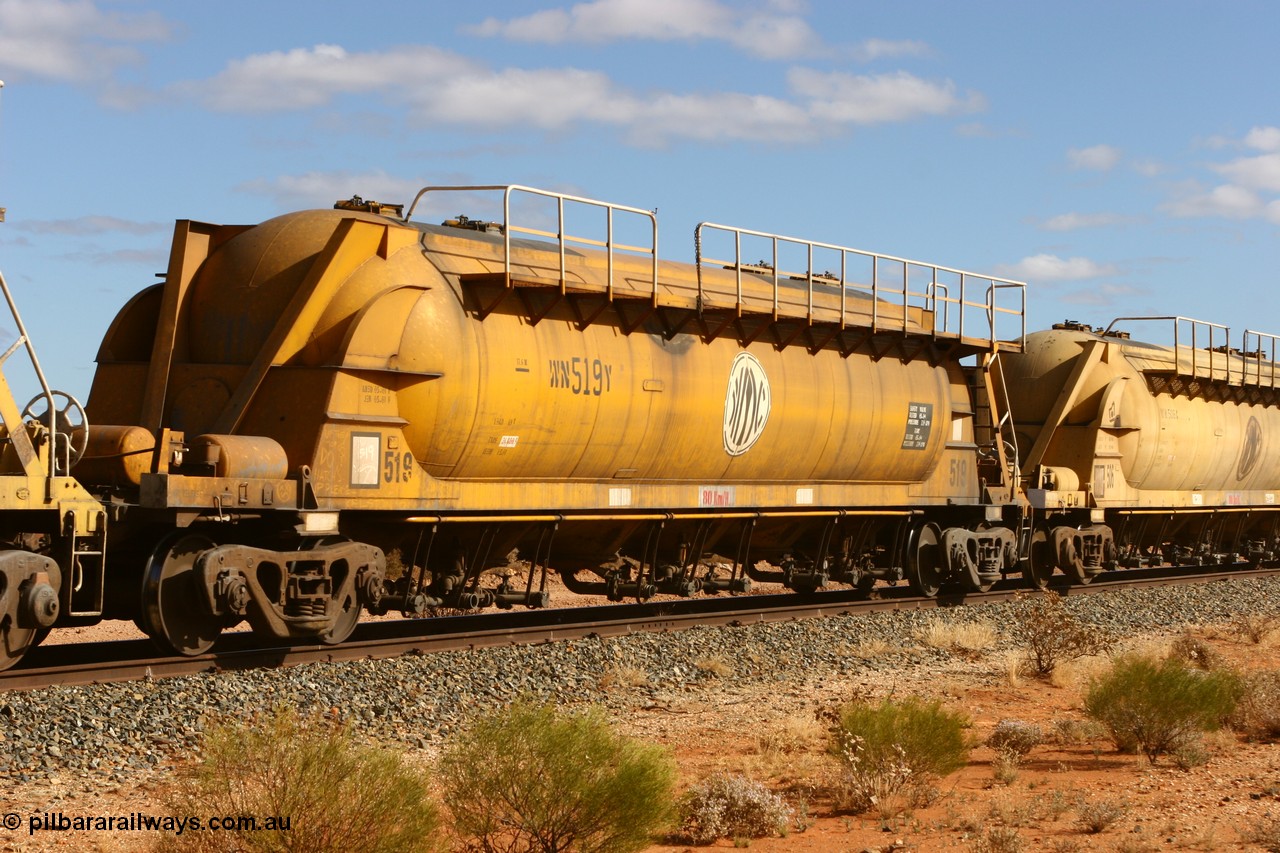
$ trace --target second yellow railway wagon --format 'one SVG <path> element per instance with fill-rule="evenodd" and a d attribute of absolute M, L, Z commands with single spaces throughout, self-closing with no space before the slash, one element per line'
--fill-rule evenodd
<path fill-rule="evenodd" d="M 1275 336 L 1246 330 L 1238 348 L 1229 345 L 1230 330 L 1220 325 L 1182 317 L 1123 317 L 1104 330 L 1068 322 L 1028 336 L 1025 352 L 1008 356 L 1004 365 L 1027 493 L 1036 518 L 1030 553 L 1035 580 L 1043 585 L 1056 568 L 1082 583 L 1111 565 L 1210 564 L 1232 559 L 1273 560 L 1280 551 L 1280 459 L 1272 445 L 1280 430 L 1280 379 Z M 1129 337 L 1132 327 L 1146 334 L 1172 332 L 1170 345 L 1147 344 Z"/>
<path fill-rule="evenodd" d="M 1022 284 L 820 243 L 709 224 L 699 226 L 695 264 L 658 261 L 656 217 L 646 211 L 518 187 L 493 187 L 508 209 L 513 195 L 549 199 L 561 213 L 554 231 L 459 219 L 422 225 L 393 207 L 356 200 L 241 227 L 179 221 L 165 282 L 140 293 L 117 315 L 102 345 L 87 411 L 96 427 L 78 475 L 137 504 L 131 525 L 179 526 L 145 561 L 140 625 L 179 652 L 200 652 L 225 626 L 246 618 L 262 633 L 342 640 L 364 608 L 422 614 L 432 606 L 543 605 L 549 565 L 574 589 L 616 598 L 748 588 L 751 577 L 811 590 L 833 580 L 862 585 L 905 578 L 929 595 L 951 576 L 979 589 L 1016 567 L 1021 513 L 1013 494 L 1011 445 L 991 376 L 1003 352 L 1021 348 Z M 566 234 L 565 205 L 599 211 L 608 223 L 603 240 Z M 638 217 L 654 235 L 647 245 L 621 245 L 612 224 L 620 216 Z M 741 255 L 744 238 L 773 246 L 773 263 L 751 264 Z M 779 246 L 806 256 L 806 268 L 788 274 L 778 263 Z M 722 262 L 701 254 L 715 237 L 736 247 Z M 815 271 L 815 255 L 828 259 L 838 272 Z M 1005 320 L 1015 332 L 1002 342 L 995 330 Z"/>

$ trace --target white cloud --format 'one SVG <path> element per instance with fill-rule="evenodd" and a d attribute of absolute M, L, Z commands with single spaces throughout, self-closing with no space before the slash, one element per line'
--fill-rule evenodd
<path fill-rule="evenodd" d="M 54 220 L 39 220 L 15 222 L 14 227 L 24 231 L 40 234 L 52 234 L 81 236 L 110 233 L 123 233 L 137 235 L 146 235 L 169 229 L 170 225 L 166 223 L 148 222 L 139 222 L 107 216 L 85 216 L 70 219 Z"/>
<path fill-rule="evenodd" d="M 299 175 L 284 176 L 271 180 L 253 180 L 240 185 L 237 190 L 271 198 L 281 209 L 293 209 L 301 207 L 329 207 L 335 202 L 359 195 L 366 199 L 389 203 L 402 203 L 407 205 L 428 181 L 395 177 L 381 170 L 363 173 L 343 172 L 311 172 Z"/>
<path fill-rule="evenodd" d="M 103 250 L 91 249 L 69 253 L 64 257 L 95 265 L 111 264 L 147 266 L 153 269 L 165 269 L 169 254 L 166 248 L 159 247 L 152 249 L 131 249 Z"/>
<path fill-rule="evenodd" d="M 1246 136 L 1244 141 L 1247 146 L 1261 151 L 1280 151 L 1280 128 L 1274 127 L 1254 127 Z"/>
<path fill-rule="evenodd" d="M 681 137 L 707 141 L 732 139 L 774 142 L 799 142 L 811 137 L 815 130 L 813 119 L 803 107 L 783 100 L 766 96 L 726 93 L 711 96 L 666 94 L 645 102 L 632 105 L 634 110 L 625 121 L 629 140 L 642 145 L 660 145 L 670 138 Z"/>
<path fill-rule="evenodd" d="M 7 75 L 28 75 L 34 78 L 68 82 L 106 83 L 117 67 L 138 63 L 140 56 L 134 45 L 141 42 L 162 41 L 171 36 L 171 26 L 157 13 L 130 14 L 100 10 L 92 0 L 0 0 L 0 67 Z"/>
<path fill-rule="evenodd" d="M 822 50 L 821 41 L 804 20 L 796 15 L 746 12 L 713 0 L 593 0 L 567 8 L 544 9 L 522 17 L 505 20 L 490 18 L 468 30 L 477 36 L 499 36 L 515 41 L 550 43 L 601 43 L 623 39 L 670 40 L 724 40 L 745 51 L 764 58 L 779 58 L 799 56 Z"/>
<path fill-rule="evenodd" d="M 888 40 L 876 38 L 872 38 L 864 41 L 853 49 L 853 55 L 862 62 L 870 62 L 881 59 L 908 56 L 918 57 L 928 55 L 930 51 L 926 43 L 914 40 Z"/>
<path fill-rule="evenodd" d="M 729 34 L 729 41 L 742 51 L 758 58 L 771 59 L 782 59 L 818 56 L 828 52 L 819 38 L 804 21 L 798 18 L 759 15 L 748 17 Z"/>
<path fill-rule="evenodd" d="M 1145 296 L 1149 294 L 1148 289 L 1126 285 L 1108 284 L 1095 284 L 1084 290 L 1077 291 L 1063 296 L 1060 301 L 1066 304 L 1070 304 L 1103 307 L 1113 305 L 1125 298 L 1136 296 Z"/>
<path fill-rule="evenodd" d="M 1172 189 L 1173 198 L 1161 206 L 1162 211 L 1174 217 L 1214 217 L 1239 220 L 1260 218 L 1280 225 L 1280 165 L 1280 127 L 1260 126 L 1253 128 L 1240 140 L 1222 139 L 1217 149 L 1248 148 L 1265 153 L 1249 156 L 1240 156 L 1226 162 L 1205 164 L 1205 167 L 1229 181 L 1207 190 L 1197 181 L 1184 181 Z"/>
<path fill-rule="evenodd" d="M 525 16 L 504 21 L 491 17 L 469 31 L 477 35 L 500 36 L 511 40 L 554 43 L 567 42 L 600 42 L 624 39 L 668 40 L 719 37 L 733 22 L 733 11 L 713 0 L 596 0 L 575 5 L 567 10 L 562 8 L 544 9 Z"/>
<path fill-rule="evenodd" d="M 1158 161 L 1147 159 L 1130 162 L 1131 166 L 1136 172 L 1145 177 L 1155 177 L 1165 172 L 1166 167 Z"/>
<path fill-rule="evenodd" d="M 1163 205 L 1161 209 L 1175 217 L 1222 217 L 1234 219 L 1242 219 L 1255 217 L 1265 214 L 1266 206 L 1256 193 L 1248 189 L 1233 185 L 1221 185 L 1207 192 L 1195 192 Z"/>
<path fill-rule="evenodd" d="M 500 37 L 515 41 L 555 44 L 566 43 L 603 43 L 622 40 L 691 41 L 723 41 L 760 59 L 781 59 L 829 55 L 834 52 L 801 16 L 804 3 L 769 2 L 772 11 L 753 11 L 713 0 L 593 0 L 568 7 L 544 9 L 521 17 L 506 19 L 491 17 L 465 31 L 482 37 Z M 857 61 L 866 62 L 908 56 L 928 56 L 929 46 L 921 41 L 871 38 L 843 51 Z"/>
<path fill-rule="evenodd" d="M 1119 149 L 1109 145 L 1102 144 L 1082 149 L 1072 148 L 1067 153 L 1067 160 L 1073 168 L 1098 171 L 1108 171 L 1116 166 L 1121 159 L 1122 153 Z"/>
<path fill-rule="evenodd" d="M 1004 265 L 997 269 L 998 274 L 1031 282 L 1053 282 L 1089 279 L 1115 274 L 1116 270 L 1113 266 L 1099 263 L 1083 257 L 1062 258 L 1051 254 L 1039 254 L 1025 258 L 1013 265 Z"/>
<path fill-rule="evenodd" d="M 849 127 L 968 112 L 985 105 L 980 93 L 959 94 L 952 81 L 929 81 L 906 73 L 860 76 L 795 68 L 788 73 L 789 97 L 731 92 L 635 92 L 622 87 L 601 72 L 569 68 L 495 70 L 435 47 L 405 47 L 381 53 L 354 53 L 330 44 L 311 48 L 255 55 L 233 61 L 213 79 L 182 84 L 173 91 L 219 110 L 253 112 L 309 109 L 326 106 L 340 96 L 365 93 L 408 108 L 412 120 L 427 124 L 451 123 L 484 128 L 533 127 L 552 132 L 585 123 L 614 127 L 635 143 L 653 145 L 679 139 L 791 142 L 839 132 Z"/>
<path fill-rule="evenodd" d="M 952 81 L 938 83 L 925 80 L 905 72 L 870 76 L 855 76 L 840 72 L 820 72 L 804 68 L 794 68 L 787 75 L 793 91 L 810 101 L 810 111 L 815 117 L 840 123 L 867 124 L 905 120 L 925 115 L 941 115 L 981 109 L 986 103 L 981 96 L 971 92 L 960 98 Z"/>
<path fill-rule="evenodd" d="M 602 73 L 570 69 L 507 69 L 502 71 L 450 76 L 431 85 L 417 88 L 406 96 L 425 120 L 438 120 L 484 127 L 520 125 L 553 130 L 581 121 L 593 119 L 607 123 L 618 123 L 635 110 L 628 97 L 615 91 L 608 77 Z"/>
<path fill-rule="evenodd" d="M 1094 213 L 1090 214 L 1071 212 L 1055 216 L 1043 221 L 1039 226 L 1042 230 L 1055 231 L 1072 231 L 1081 229 L 1116 226 L 1131 224 L 1137 221 L 1135 218 L 1115 213 Z"/>
<path fill-rule="evenodd" d="M 476 72 L 471 63 L 458 55 L 430 46 L 399 48 L 380 53 L 351 53 L 337 45 L 318 45 L 312 48 L 257 54 L 230 62 L 225 70 L 208 80 L 178 86 L 178 92 L 190 92 L 202 98 L 212 109 L 253 112 L 312 108 L 329 104 L 336 95 L 391 91 L 418 84 L 425 88 L 456 75 L 463 76 Z"/>
<path fill-rule="evenodd" d="M 1236 184 L 1253 190 L 1272 191 L 1280 192 L 1280 152 L 1251 157 L 1240 158 L 1226 164 L 1214 166 L 1213 169 L 1226 177 Z"/>

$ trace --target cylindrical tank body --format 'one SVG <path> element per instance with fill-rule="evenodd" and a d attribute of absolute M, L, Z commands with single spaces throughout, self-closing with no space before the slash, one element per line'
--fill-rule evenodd
<path fill-rule="evenodd" d="M 190 443 L 191 462 L 207 467 L 215 477 L 227 478 L 282 479 L 288 474 L 288 461 L 283 448 L 272 439 L 260 436 L 218 435 L 205 434 L 194 438 Z"/>
<path fill-rule="evenodd" d="M 934 467 L 942 444 L 937 435 L 924 452 L 902 452 L 904 425 L 911 404 L 931 405 L 935 423 L 950 424 L 951 392 L 948 368 L 889 358 L 876 362 L 861 354 L 846 359 L 831 351 L 812 355 L 799 346 L 780 351 L 760 343 L 745 351 L 731 338 L 703 342 L 693 335 L 624 334 L 614 325 L 595 325 L 579 332 L 569 320 L 545 320 L 533 327 L 517 315 L 492 314 L 482 323 L 465 316 L 455 304 L 427 293 L 406 320 L 404 337 L 423 364 L 439 365 L 445 377 L 400 391 L 399 403 L 413 455 L 435 476 L 445 478 L 651 478 L 721 482 L 760 480 L 836 480 L 918 482 Z M 504 436 L 522 453 L 499 456 L 491 452 Z"/>
<path fill-rule="evenodd" d="M 1272 452 L 1274 436 L 1280 435 L 1280 406 L 1241 394 L 1241 377 L 1258 366 L 1238 354 L 1197 351 L 1199 382 L 1193 380 L 1185 346 L 1181 366 L 1175 349 L 1119 338 L 1100 338 L 1089 331 L 1058 329 L 1030 334 L 1024 354 L 1007 356 L 1003 374 L 1024 453 L 1038 435 L 1088 346 L 1103 346 L 1107 350 L 1079 380 L 1080 387 L 1041 464 L 1075 468 L 1082 484 L 1093 479 L 1092 463 L 1099 428 L 1114 436 L 1123 477 L 1131 488 L 1146 491 L 1235 491 L 1280 489 L 1280 454 Z"/>
<path fill-rule="evenodd" d="M 152 468 L 155 448 L 155 437 L 146 429 L 140 426 L 94 425 L 89 433 L 84 454 L 75 467 L 74 474 L 87 482 L 120 486 L 137 486 L 141 481 L 141 475 Z"/>
<path fill-rule="evenodd" d="M 438 226 L 407 226 L 394 219 L 347 211 L 308 211 L 282 216 L 218 241 L 191 278 L 177 345 L 185 356 L 173 364 L 164 422 L 191 435 L 216 430 L 264 353 L 283 352 L 275 366 L 285 369 L 261 381 L 236 430 L 277 440 L 288 455 L 288 471 L 308 464 L 318 469 L 319 428 L 328 421 L 366 417 L 400 424 L 408 453 L 427 475 L 442 480 L 637 480 L 705 483 L 792 482 L 920 483 L 935 470 L 949 441 L 973 439 L 953 431 L 953 410 L 968 411 L 967 389 L 957 360 L 856 351 L 777 345 L 765 334 L 743 348 L 736 334 L 713 336 L 665 330 L 657 314 L 627 330 L 614 318 L 585 323 L 565 300 L 535 318 L 515 294 L 486 314 L 464 279 L 502 271 L 503 237 Z M 535 279 L 559 274 L 555 244 L 516 240 L 514 272 Z M 381 300 L 406 285 L 421 292 L 404 311 L 380 320 L 372 345 L 391 354 L 374 356 L 362 350 L 359 333 Z M 353 223 L 373 223 L 392 234 L 367 257 L 347 258 L 334 242 Z M 128 421 L 139 401 L 125 401 L 100 367 L 91 404 L 98 419 Z M 570 251 L 566 279 L 603 290 L 608 280 L 603 252 Z M 693 298 L 699 278 L 691 265 L 661 264 L 659 296 Z M 641 293 L 653 288 L 648 265 L 615 257 L 614 287 Z M 707 306 L 733 299 L 738 280 L 727 270 L 705 270 L 701 284 Z M 336 372 L 369 378 L 356 395 L 317 397 Z M 878 320 L 916 329 L 921 311 L 881 304 Z M 746 275 L 744 298 L 762 304 L 774 297 L 771 277 Z M 852 292 L 846 296 L 850 321 L 869 313 L 870 297 Z M 781 298 L 800 303 L 807 298 L 803 283 L 783 282 Z M 109 339 L 102 351 L 124 350 Z M 118 318 L 121 339 L 129 324 Z"/>

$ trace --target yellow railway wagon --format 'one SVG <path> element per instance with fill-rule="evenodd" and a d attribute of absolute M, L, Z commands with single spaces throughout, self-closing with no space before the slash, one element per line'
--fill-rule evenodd
<path fill-rule="evenodd" d="M 1010 469 L 997 423 L 989 366 L 1017 342 L 996 339 L 997 311 L 1022 322 L 1021 284 L 824 244 L 706 224 L 698 232 L 771 241 L 776 262 L 658 260 L 655 237 L 647 247 L 568 237 L 562 217 L 554 232 L 460 218 L 438 225 L 415 222 L 395 208 L 357 200 L 243 227 L 179 222 L 165 282 L 139 293 L 117 316 L 104 339 L 87 409 L 96 428 L 82 470 L 85 478 L 137 496 L 142 518 L 171 516 L 198 533 L 166 543 L 149 564 L 151 599 L 172 578 L 196 575 L 214 610 L 277 634 L 307 634 L 324 621 L 286 618 L 285 552 L 273 545 L 266 580 L 241 567 L 229 582 L 205 565 L 214 548 L 224 564 L 255 562 L 251 523 L 294 513 L 307 559 L 342 538 L 373 544 L 390 563 L 389 598 L 413 613 L 443 602 L 540 604 L 549 554 L 569 585 L 615 597 L 746 588 L 749 576 L 811 590 L 833 578 L 861 584 L 906 577 L 927 593 L 953 573 L 981 588 L 1015 566 Z M 357 570 L 342 612 L 386 606 L 378 581 L 388 569 L 372 558 Z M 783 272 L 776 260 L 778 243 L 837 258 L 840 272 Z M 651 219 L 649 212 L 517 187 L 491 188 L 591 206 Z M 528 572 L 526 583 L 481 584 L 491 569 Z M 856 279 L 844 265 L 869 258 L 870 279 Z"/>
<path fill-rule="evenodd" d="M 1029 335 L 1023 353 L 1009 355 L 1004 369 L 1031 504 L 1047 518 L 1058 518 L 1040 538 L 1046 560 L 1074 573 L 1083 571 L 1083 551 L 1100 546 L 1108 554 L 1095 564 L 1199 563 L 1239 554 L 1267 560 L 1277 551 L 1276 495 L 1280 493 L 1280 458 L 1271 449 L 1280 431 L 1280 409 L 1273 336 L 1246 331 L 1242 348 L 1228 345 L 1229 330 L 1222 326 L 1182 317 L 1123 318 L 1104 331 L 1072 323 Z M 1171 346 L 1139 342 L 1115 326 L 1174 332 Z"/>

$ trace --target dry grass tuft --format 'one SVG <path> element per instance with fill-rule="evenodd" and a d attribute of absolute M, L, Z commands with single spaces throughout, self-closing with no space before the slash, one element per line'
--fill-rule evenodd
<path fill-rule="evenodd" d="M 819 752 L 824 750 L 828 733 L 822 722 L 815 717 L 798 714 L 794 714 L 769 723 L 765 730 L 756 735 L 756 750 L 759 755 L 767 757 L 792 756 L 809 752 Z"/>
<path fill-rule="evenodd" d="M 1108 657 L 1100 655 L 1091 655 L 1058 664 L 1048 676 L 1048 681 L 1052 686 L 1077 692 L 1083 692 L 1091 682 L 1110 669 L 1111 662 Z"/>
<path fill-rule="evenodd" d="M 619 664 L 612 664 L 600 678 L 600 687 L 605 690 L 635 688 L 643 687 L 650 685 L 650 677 L 646 671 L 637 667 Z"/>
<path fill-rule="evenodd" d="M 840 651 L 842 655 L 860 660 L 874 660 L 885 657 L 901 651 L 901 647 L 881 638 L 862 638 L 856 642 L 843 646 Z"/>
<path fill-rule="evenodd" d="M 914 632 L 915 639 L 926 647 L 945 651 L 972 659 L 980 658 L 992 650 L 997 642 L 999 635 L 996 629 L 988 623 L 978 621 L 942 619 L 936 619 Z"/>
<path fill-rule="evenodd" d="M 1232 729 L 1255 741 L 1271 742 L 1280 739 L 1280 671 L 1271 670 L 1251 673 L 1243 677 L 1243 690 L 1236 711 L 1228 722 Z"/>
<path fill-rule="evenodd" d="M 1126 814 L 1129 809 L 1128 803 L 1122 800 L 1111 800 L 1107 799 L 1091 800 L 1081 799 L 1077 807 L 1077 823 L 1083 831 L 1090 834 L 1097 834 L 1103 832 Z"/>
<path fill-rule="evenodd" d="M 699 659 L 694 662 L 694 665 L 699 671 L 716 678 L 727 677 L 733 673 L 733 667 L 722 655 L 715 655 L 713 656 Z"/>
<path fill-rule="evenodd" d="M 1243 614 L 1237 619 L 1233 627 L 1237 636 L 1255 645 L 1262 644 L 1270 641 L 1280 624 L 1280 614 L 1265 613 Z"/>

